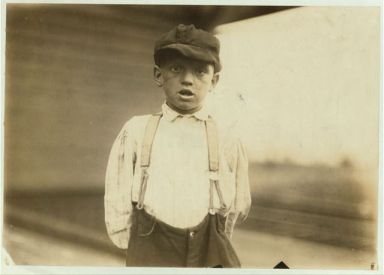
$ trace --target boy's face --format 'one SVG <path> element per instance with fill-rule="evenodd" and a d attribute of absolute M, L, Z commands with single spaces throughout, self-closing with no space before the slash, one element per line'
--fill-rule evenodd
<path fill-rule="evenodd" d="M 213 65 L 205 62 L 188 58 L 180 55 L 173 58 L 165 62 L 161 67 L 155 66 L 154 71 L 154 77 L 158 86 L 163 88 L 166 97 L 166 101 L 169 106 L 176 111 L 183 114 L 188 114 L 193 113 L 201 109 L 204 100 L 206 96 L 217 84 L 219 77 L 218 73 L 215 73 Z"/>

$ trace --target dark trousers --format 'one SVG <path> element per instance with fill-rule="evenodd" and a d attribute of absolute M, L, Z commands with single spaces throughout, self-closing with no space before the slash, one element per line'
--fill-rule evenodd
<path fill-rule="evenodd" d="M 158 220 L 143 209 L 139 210 L 133 206 L 133 217 L 131 231 L 131 235 L 127 251 L 126 266 L 155 267 L 240 267 L 240 262 L 229 240 L 224 232 L 225 226 L 225 218 L 217 214 L 214 215 L 208 214 L 200 224 L 192 228 L 184 229 L 176 228 Z"/>

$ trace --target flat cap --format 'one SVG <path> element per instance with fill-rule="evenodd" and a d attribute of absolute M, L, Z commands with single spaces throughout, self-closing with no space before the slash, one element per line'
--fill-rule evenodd
<path fill-rule="evenodd" d="M 175 50 L 179 52 L 183 55 L 189 58 L 205 61 L 213 64 L 216 72 L 221 71 L 221 65 L 219 56 L 220 48 L 220 42 L 214 35 L 206 31 L 200 29 L 196 29 L 194 25 L 188 25 L 180 24 L 170 31 L 162 36 L 155 44 L 154 54 L 156 64 L 159 56 L 163 50 Z"/>

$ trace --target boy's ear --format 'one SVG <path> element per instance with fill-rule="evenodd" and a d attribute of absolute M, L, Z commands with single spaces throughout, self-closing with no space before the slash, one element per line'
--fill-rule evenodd
<path fill-rule="evenodd" d="M 163 85 L 163 80 L 161 70 L 159 66 L 155 65 L 154 68 L 154 79 L 158 87 L 162 87 Z"/>
<path fill-rule="evenodd" d="M 210 89 L 214 89 L 216 86 L 218 82 L 220 77 L 219 73 L 214 73 L 211 83 L 212 83 L 212 88 Z"/>

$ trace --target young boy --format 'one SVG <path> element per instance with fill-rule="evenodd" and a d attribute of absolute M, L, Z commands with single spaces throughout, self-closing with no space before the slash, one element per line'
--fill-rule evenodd
<path fill-rule="evenodd" d="M 230 239 L 237 216 L 244 220 L 248 213 L 251 203 L 248 179 L 248 162 L 242 146 L 233 129 L 222 127 L 211 115 L 204 103 L 205 97 L 217 84 L 221 67 L 219 56 L 219 41 L 215 36 L 192 25 L 179 25 L 156 41 L 154 53 L 155 62 L 154 73 L 155 83 L 165 92 L 165 100 L 161 112 L 153 115 L 135 116 L 126 123 L 114 143 L 110 154 L 106 176 L 105 203 L 105 216 L 108 233 L 114 244 L 123 249 L 127 249 L 126 266 L 209 267 L 240 267 L 240 262 L 231 244 Z"/>

